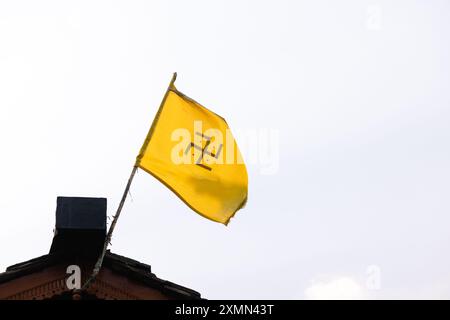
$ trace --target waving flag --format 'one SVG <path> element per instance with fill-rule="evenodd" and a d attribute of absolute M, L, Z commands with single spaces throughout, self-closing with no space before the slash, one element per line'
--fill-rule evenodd
<path fill-rule="evenodd" d="M 174 84 L 176 73 L 172 80 L 136 161 L 136 166 L 151 174 L 171 190 L 192 209 L 204 217 L 226 225 L 238 210 L 246 204 L 248 190 L 248 178 L 246 168 L 237 145 L 225 120 L 221 117 L 177 90 Z"/>

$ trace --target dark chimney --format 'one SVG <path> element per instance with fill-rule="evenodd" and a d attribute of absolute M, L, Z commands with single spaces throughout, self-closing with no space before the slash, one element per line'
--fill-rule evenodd
<path fill-rule="evenodd" d="M 64 254 L 85 256 L 98 255 L 103 247 L 106 235 L 106 226 L 107 200 L 104 198 L 64 197 L 57 197 L 56 222 L 53 241 L 51 246 L 50 253 L 55 254 Z"/>

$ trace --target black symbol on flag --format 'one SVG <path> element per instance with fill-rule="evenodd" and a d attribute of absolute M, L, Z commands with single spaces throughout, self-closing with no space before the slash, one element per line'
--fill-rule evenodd
<path fill-rule="evenodd" d="M 212 169 L 213 168 L 207 166 L 202 163 L 205 155 L 218 159 L 219 156 L 223 147 L 223 144 L 220 144 L 216 153 L 211 152 L 207 149 L 211 142 L 212 138 L 207 136 L 202 133 L 198 132 L 195 132 L 195 134 L 200 136 L 207 141 L 204 147 L 199 146 L 192 142 L 188 146 L 185 151 L 185 154 L 187 154 L 191 148 L 197 149 L 197 150 L 201 151 L 200 157 L 197 159 L 196 164 L 197 165 L 207 170 L 211 171 Z"/>

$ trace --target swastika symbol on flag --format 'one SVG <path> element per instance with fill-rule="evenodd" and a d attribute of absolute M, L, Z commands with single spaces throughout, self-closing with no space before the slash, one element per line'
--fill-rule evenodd
<path fill-rule="evenodd" d="M 185 154 L 189 154 L 187 153 L 193 148 L 198 150 L 201 151 L 200 157 L 199 157 L 195 163 L 197 165 L 203 168 L 204 169 L 211 171 L 212 169 L 211 167 L 207 166 L 202 163 L 205 155 L 218 159 L 223 147 L 223 144 L 220 144 L 218 148 L 217 152 L 214 153 L 207 150 L 211 142 L 212 138 L 212 137 L 207 136 L 200 132 L 195 132 L 196 135 L 200 136 L 207 141 L 204 147 L 196 145 L 193 141 L 188 146 L 185 151 Z"/>

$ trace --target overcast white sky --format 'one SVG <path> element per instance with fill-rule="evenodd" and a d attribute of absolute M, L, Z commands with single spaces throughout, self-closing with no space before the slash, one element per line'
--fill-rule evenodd
<path fill-rule="evenodd" d="M 108 213 L 113 215 L 135 159 L 173 72 L 178 71 L 177 85 L 180 90 L 226 118 L 232 130 L 259 134 L 258 143 L 242 150 L 249 169 L 249 202 L 227 227 L 199 217 L 154 178 L 141 171 L 137 176 L 113 238 L 112 251 L 150 264 L 158 276 L 200 291 L 205 298 L 276 298 L 293 299 L 334 297 L 353 298 L 450 298 L 450 164 L 449 140 L 450 136 L 450 3 L 444 0 L 400 1 L 317 1 L 0 1 L 0 269 L 47 253 L 51 243 L 57 196 L 77 196 L 108 197 Z M 271 141 L 267 159 L 266 141 Z M 274 139 L 263 138 L 271 131 Z"/>

